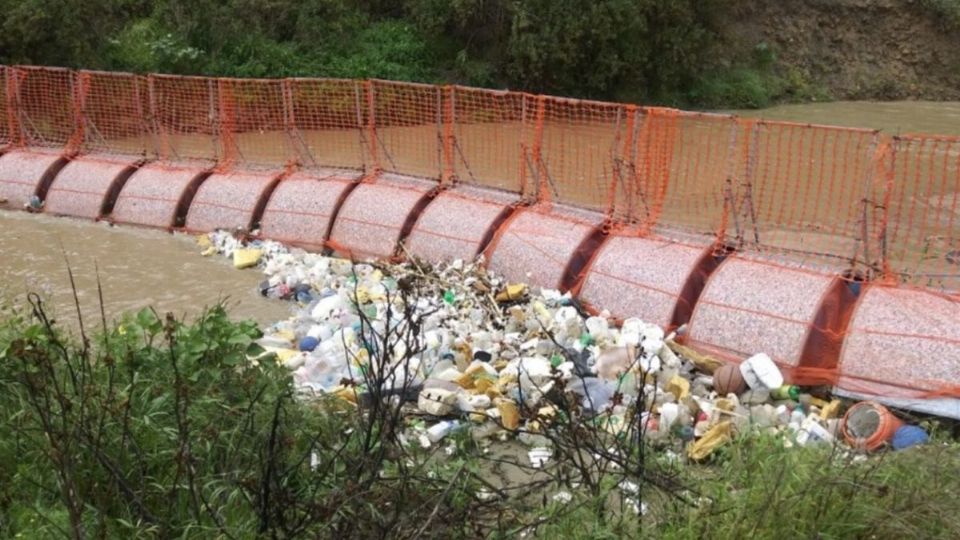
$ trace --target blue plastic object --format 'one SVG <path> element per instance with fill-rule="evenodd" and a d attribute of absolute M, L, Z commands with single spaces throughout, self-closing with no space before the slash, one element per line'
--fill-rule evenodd
<path fill-rule="evenodd" d="M 693 427 L 684 425 L 675 425 L 673 431 L 676 436 L 681 440 L 687 442 L 693 440 L 695 436 L 695 432 Z"/>
<path fill-rule="evenodd" d="M 299 345 L 299 351 L 312 351 L 319 345 L 319 341 L 317 338 L 310 336 L 306 336 L 300 340 Z"/>
<path fill-rule="evenodd" d="M 895 433 L 892 439 L 891 443 L 894 450 L 900 450 L 919 445 L 925 444 L 929 439 L 927 432 L 921 427 L 913 425 L 906 425 L 899 428 Z"/>

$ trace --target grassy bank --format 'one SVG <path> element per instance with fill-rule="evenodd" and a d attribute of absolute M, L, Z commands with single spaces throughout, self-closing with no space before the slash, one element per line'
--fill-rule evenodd
<path fill-rule="evenodd" d="M 958 537 L 960 525 L 954 501 L 960 482 L 954 472 L 960 464 L 958 446 L 939 432 L 929 446 L 865 457 L 840 446 L 786 448 L 783 439 L 753 435 L 733 440 L 700 465 L 686 461 L 680 440 L 645 438 L 640 414 L 615 435 L 560 396 L 554 398 L 559 414 L 541 418 L 537 442 L 552 448 L 553 456 L 545 468 L 532 468 L 524 452 L 498 451 L 504 443 L 482 446 L 462 430 L 425 449 L 409 433 L 431 419 L 410 415 L 401 400 L 380 394 L 368 373 L 356 388 L 361 399 L 331 396 L 307 400 L 297 396 L 289 372 L 268 356 L 250 361 L 262 352 L 254 342 L 260 333 L 252 323 L 232 322 L 221 307 L 188 324 L 146 309 L 100 331 L 69 338 L 50 320 L 39 298 L 31 297 L 31 305 L 4 309 L 0 338 L 0 536 L 27 538 L 251 538 L 255 537 L 418 538 L 513 537 L 522 532 L 545 538 L 613 538 L 625 535 L 655 538 L 810 537 L 823 538 Z M 380 353 L 394 347 L 370 346 L 372 373 Z"/>

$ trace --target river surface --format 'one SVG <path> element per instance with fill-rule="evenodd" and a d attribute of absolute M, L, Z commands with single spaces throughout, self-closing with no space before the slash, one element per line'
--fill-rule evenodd
<path fill-rule="evenodd" d="M 82 312 L 89 325 L 100 320 L 97 292 L 97 265 L 103 289 L 105 309 L 108 319 L 151 305 L 161 313 L 170 311 L 180 316 L 195 316 L 205 307 L 226 298 L 233 318 L 251 318 L 264 325 L 287 317 L 290 311 L 289 304 L 260 297 L 255 290 L 262 276 L 257 270 L 235 271 L 228 261 L 219 257 L 202 258 L 193 237 L 168 234 L 160 231 L 128 227 L 111 227 L 106 224 L 0 210 L 0 302 L 16 299 L 22 301 L 27 291 L 37 291 L 46 296 L 61 320 L 76 328 L 73 302 L 64 254 L 69 261 L 75 275 Z M 833 102 L 780 106 L 761 110 L 733 111 L 742 116 L 807 123 L 840 125 L 881 129 L 890 134 L 920 132 L 960 135 L 960 102 L 937 103 L 933 102 Z"/>
<path fill-rule="evenodd" d="M 192 317 L 221 300 L 225 300 L 233 319 L 254 319 L 263 326 L 289 316 L 290 304 L 261 297 L 257 292 L 257 285 L 263 278 L 257 269 L 235 270 L 227 259 L 218 256 L 202 257 L 194 237 L 135 227 L 114 227 L 101 223 L 0 210 L 0 302 L 22 304 L 27 292 L 37 292 L 47 299 L 57 318 L 71 329 L 76 329 L 76 314 L 67 269 L 68 259 L 76 282 L 78 296 L 86 327 L 98 326 L 101 319 L 97 289 L 98 268 L 103 291 L 105 310 L 108 320 L 152 305 L 161 314 L 169 311 L 180 317 Z"/>
<path fill-rule="evenodd" d="M 900 101 L 896 102 L 839 101 L 835 102 L 781 105 L 765 109 L 729 111 L 743 117 L 817 124 L 880 129 L 891 135 L 914 133 L 926 133 L 952 135 L 960 135 L 960 102 Z"/>

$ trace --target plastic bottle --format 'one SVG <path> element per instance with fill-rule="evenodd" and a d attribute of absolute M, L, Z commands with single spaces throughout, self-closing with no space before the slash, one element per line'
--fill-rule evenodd
<path fill-rule="evenodd" d="M 608 405 L 613 395 L 616 391 L 616 383 L 612 381 L 607 381 L 595 378 L 576 378 L 567 386 L 569 390 L 582 396 L 582 406 L 589 412 L 595 413 L 600 411 Z"/>
<path fill-rule="evenodd" d="M 307 333 L 308 336 L 316 338 L 320 341 L 324 341 L 328 339 L 333 336 L 333 331 L 330 325 L 324 324 L 315 324 L 310 327 Z"/>
<path fill-rule="evenodd" d="M 679 417 L 679 406 L 675 403 L 665 403 L 660 406 L 660 419 L 659 421 L 660 429 L 669 430 Z"/>
<path fill-rule="evenodd" d="M 442 421 L 434 425 L 427 429 L 427 438 L 433 443 L 435 443 L 447 436 L 451 432 L 459 425 L 459 421 L 454 420 Z"/>
<path fill-rule="evenodd" d="M 794 401 L 798 401 L 800 396 L 800 388 L 795 385 L 783 385 L 770 391 L 770 397 L 776 400 L 785 400 L 789 399 Z"/>

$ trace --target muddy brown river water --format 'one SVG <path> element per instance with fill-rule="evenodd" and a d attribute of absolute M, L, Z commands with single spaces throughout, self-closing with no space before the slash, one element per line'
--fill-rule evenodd
<path fill-rule="evenodd" d="M 960 102 L 899 101 L 895 102 L 838 101 L 834 102 L 782 105 L 765 109 L 732 111 L 739 116 L 806 123 L 880 129 L 889 134 L 926 133 L 950 135 L 960 135 Z"/>
<path fill-rule="evenodd" d="M 179 316 L 193 316 L 222 299 L 226 300 L 231 316 L 236 319 L 251 318 L 264 325 L 286 317 L 291 309 L 288 303 L 266 299 L 258 294 L 256 288 L 263 275 L 255 269 L 237 271 L 222 257 L 202 257 L 193 237 L 184 235 L 172 235 L 162 231 L 129 227 L 111 227 L 107 224 L 0 210 L 0 302 L 23 301 L 28 290 L 38 292 L 48 299 L 58 319 L 75 329 L 75 311 L 64 254 L 69 261 L 75 277 L 82 312 L 87 325 L 97 324 L 100 320 L 97 286 L 97 267 L 103 288 L 104 306 L 108 319 L 149 306 L 162 313 L 169 311 Z"/>
<path fill-rule="evenodd" d="M 0 300 L 23 299 L 27 290 L 45 294 L 63 321 L 75 319 L 64 254 L 69 260 L 75 274 L 82 311 L 87 321 L 99 321 L 95 264 L 99 267 L 108 319 L 149 305 L 161 312 L 171 311 L 179 315 L 192 316 L 225 297 L 234 318 L 251 318 L 264 325 L 286 317 L 290 309 L 288 304 L 259 297 L 255 289 L 262 275 L 255 270 L 236 271 L 225 259 L 201 257 L 192 237 L 171 235 L 160 231 L 125 227 L 110 227 L 104 224 L 0 210 Z M 834 102 L 779 106 L 762 110 L 734 111 L 742 116 L 810 123 L 876 128 L 892 134 L 918 132 L 960 135 L 960 103 L 908 102 L 873 103 L 869 102 Z"/>

